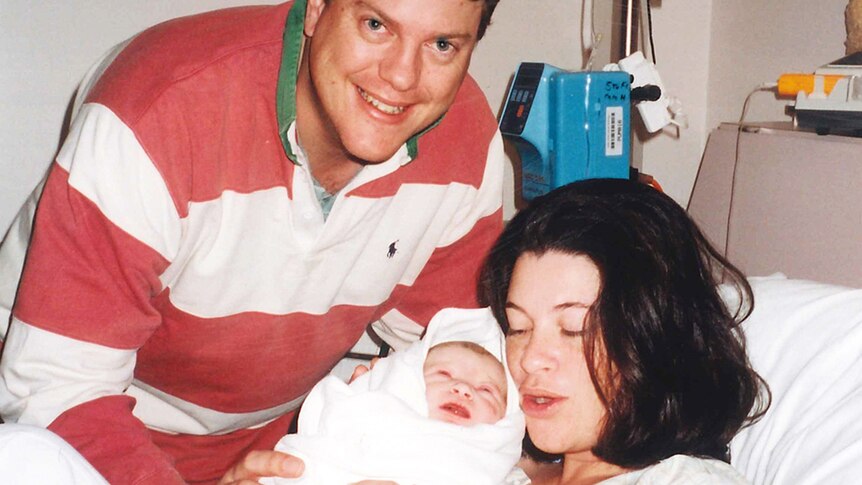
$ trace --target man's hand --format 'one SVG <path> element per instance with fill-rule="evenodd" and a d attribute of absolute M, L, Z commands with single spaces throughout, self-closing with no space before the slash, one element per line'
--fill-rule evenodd
<path fill-rule="evenodd" d="M 370 362 L 370 368 L 367 366 L 361 364 L 356 366 L 353 372 L 348 381 L 348 383 L 352 383 L 356 379 L 362 375 L 368 372 L 380 359 L 375 357 Z"/>
<path fill-rule="evenodd" d="M 304 463 L 298 458 L 281 452 L 265 450 L 257 450 L 249 453 L 229 470 L 219 482 L 219 485 L 258 485 L 257 479 L 264 477 L 299 478 L 304 470 Z"/>

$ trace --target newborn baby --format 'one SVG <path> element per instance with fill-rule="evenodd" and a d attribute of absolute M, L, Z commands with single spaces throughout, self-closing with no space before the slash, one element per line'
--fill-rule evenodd
<path fill-rule="evenodd" d="M 456 341 L 436 345 L 429 350 L 423 368 L 429 418 L 469 427 L 480 423 L 493 424 L 504 417 L 506 409 L 507 387 L 506 374 L 502 363 L 480 345 L 467 341 Z"/>
<path fill-rule="evenodd" d="M 380 361 L 368 372 L 348 384 L 333 376 L 325 378 L 311 391 L 300 412 L 297 434 L 284 436 L 275 449 L 298 456 L 305 461 L 305 473 L 301 479 L 264 478 L 261 484 L 305 484 L 344 485 L 365 480 L 389 480 L 402 485 L 496 485 L 522 483 L 526 478 L 515 466 L 519 458 L 524 429 L 524 418 L 519 406 L 517 390 L 506 368 L 503 335 L 489 310 L 445 309 L 432 319 L 422 340 Z"/>

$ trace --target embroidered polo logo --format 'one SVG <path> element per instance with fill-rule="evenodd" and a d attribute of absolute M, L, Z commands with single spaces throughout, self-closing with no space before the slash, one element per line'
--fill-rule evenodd
<path fill-rule="evenodd" d="M 397 241 L 392 242 L 389 246 L 387 254 L 387 258 L 393 258 L 397 251 L 396 244 L 399 240 L 395 240 Z"/>

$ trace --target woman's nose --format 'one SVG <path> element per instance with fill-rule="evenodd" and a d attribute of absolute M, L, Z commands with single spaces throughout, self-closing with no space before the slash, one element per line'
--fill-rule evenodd
<path fill-rule="evenodd" d="M 528 342 L 523 346 L 519 360 L 520 365 L 523 370 L 528 373 L 534 373 L 551 370 L 556 366 L 557 358 L 555 354 L 553 343 L 550 339 L 543 338 L 540 334 L 533 332 Z"/>
<path fill-rule="evenodd" d="M 472 387 L 466 383 L 459 381 L 453 384 L 451 391 L 454 394 L 459 395 L 469 400 L 472 400 L 473 394 Z"/>

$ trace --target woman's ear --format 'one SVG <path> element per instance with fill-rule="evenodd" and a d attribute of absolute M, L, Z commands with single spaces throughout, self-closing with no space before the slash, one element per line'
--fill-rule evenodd
<path fill-rule="evenodd" d="M 308 0 L 305 14 L 304 33 L 308 37 L 312 37 L 316 29 L 317 22 L 326 6 L 326 0 Z"/>

